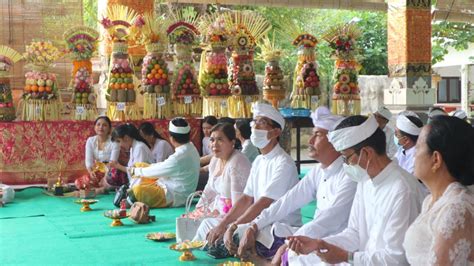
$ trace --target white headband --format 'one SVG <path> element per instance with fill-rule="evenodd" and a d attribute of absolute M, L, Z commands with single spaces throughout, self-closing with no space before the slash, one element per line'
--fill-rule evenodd
<path fill-rule="evenodd" d="M 329 131 L 333 130 L 342 119 L 342 117 L 340 116 L 335 115 L 331 114 L 330 110 L 325 106 L 320 106 L 322 107 L 318 107 L 315 111 L 311 113 L 311 116 L 314 127 L 316 127 L 324 129 Z"/>
<path fill-rule="evenodd" d="M 397 118 L 396 122 L 396 126 L 398 129 L 411 135 L 418 136 L 420 133 L 422 129 L 422 128 L 417 126 L 410 120 L 404 115 L 399 115 Z"/>
<path fill-rule="evenodd" d="M 337 151 L 341 151 L 353 147 L 358 144 L 365 140 L 374 134 L 378 127 L 378 124 L 374 116 L 370 116 L 365 122 L 358 126 L 348 127 L 329 132 L 328 136 L 330 141 L 336 150 Z"/>
<path fill-rule="evenodd" d="M 462 119 L 466 119 L 467 117 L 467 113 L 463 110 L 455 110 L 457 111 L 453 111 L 451 115 L 452 116 Z"/>
<path fill-rule="evenodd" d="M 280 112 L 271 105 L 264 103 L 254 103 L 252 106 L 252 111 L 254 120 L 257 116 L 261 116 L 266 117 L 273 120 L 278 123 L 281 127 L 282 131 L 284 129 L 285 125 L 285 121 L 283 117 Z"/>
<path fill-rule="evenodd" d="M 169 123 L 169 132 L 172 132 L 178 134 L 188 134 L 190 131 L 190 126 L 188 125 L 185 127 L 178 127 L 173 124 L 171 120 Z"/>
<path fill-rule="evenodd" d="M 375 112 L 378 114 L 385 118 L 385 119 L 390 120 L 392 116 L 392 114 L 386 107 L 382 106 Z"/>
<path fill-rule="evenodd" d="M 435 116 L 442 115 L 448 116 L 446 115 L 449 115 L 445 112 L 441 110 L 437 109 L 434 109 L 430 111 L 428 115 L 430 119 L 431 118 Z"/>

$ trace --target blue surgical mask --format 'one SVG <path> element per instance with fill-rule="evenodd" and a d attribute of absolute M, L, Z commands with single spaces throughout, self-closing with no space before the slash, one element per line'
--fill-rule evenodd
<path fill-rule="evenodd" d="M 397 147 L 401 147 L 404 146 L 399 143 L 399 140 L 394 134 L 393 139 L 396 146 L 397 144 Z"/>

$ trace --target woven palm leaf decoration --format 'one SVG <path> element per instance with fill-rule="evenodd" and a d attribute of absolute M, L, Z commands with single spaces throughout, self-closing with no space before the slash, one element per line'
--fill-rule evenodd
<path fill-rule="evenodd" d="M 332 111 L 333 113 L 347 116 L 350 115 L 360 114 L 360 101 L 358 81 L 358 74 L 360 67 L 360 65 L 357 60 L 358 50 L 356 39 L 360 37 L 361 33 L 360 29 L 354 24 L 351 23 L 347 24 L 337 25 L 327 31 L 323 37 L 329 44 L 333 51 L 333 56 L 335 59 L 335 68 L 333 76 L 333 82 L 334 84 L 332 98 Z"/>
<path fill-rule="evenodd" d="M 194 67 L 193 53 L 193 49 L 198 43 L 198 39 L 200 32 L 197 25 L 200 17 L 193 7 L 180 8 L 174 9 L 170 7 L 169 12 L 170 25 L 167 30 L 169 41 L 174 47 L 175 57 L 175 67 L 171 89 L 171 96 L 174 104 L 173 106 L 175 115 L 200 115 L 202 112 L 202 100 L 200 96 L 200 92 L 198 82 L 198 75 Z"/>
<path fill-rule="evenodd" d="M 264 99 L 272 103 L 275 108 L 278 108 L 278 102 L 285 98 L 286 91 L 285 90 L 284 77 L 282 69 L 280 68 L 279 61 L 283 55 L 282 50 L 277 47 L 275 43 L 276 32 L 273 32 L 273 38 L 271 39 L 267 36 L 261 39 L 262 40 L 256 44 L 260 48 L 261 52 L 256 59 L 258 60 L 262 60 L 266 62 L 265 69 L 265 77 L 263 83 L 263 95 Z"/>
<path fill-rule="evenodd" d="M 13 101 L 12 92 L 10 88 L 10 81 L 8 77 L 8 72 L 14 64 L 23 58 L 21 54 L 16 51 L 8 46 L 0 45 L 0 121 L 11 121 L 15 119 L 15 110 L 13 105 Z"/>
<path fill-rule="evenodd" d="M 230 71 L 229 80 L 230 88 L 233 95 L 258 95 L 259 93 L 255 82 L 254 61 L 254 50 L 258 41 L 271 29 L 271 23 L 258 13 L 251 11 L 234 11 L 232 12 L 225 13 L 224 18 L 231 35 L 231 43 L 232 55 L 231 62 L 229 67 Z"/>
<path fill-rule="evenodd" d="M 322 95 L 320 88 L 320 80 L 318 72 L 318 68 L 316 50 L 316 46 L 318 42 L 317 38 L 313 34 L 309 33 L 301 26 L 297 25 L 295 21 L 291 19 L 286 19 L 281 22 L 280 26 L 280 34 L 288 39 L 297 49 L 297 61 L 294 72 L 293 81 L 293 89 L 291 95 L 291 108 L 301 108 L 313 110 L 323 102 Z"/>

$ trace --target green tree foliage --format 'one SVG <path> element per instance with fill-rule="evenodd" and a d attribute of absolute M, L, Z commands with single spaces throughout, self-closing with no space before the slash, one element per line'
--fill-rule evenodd
<path fill-rule="evenodd" d="M 318 38 L 317 53 L 320 75 L 327 77 L 332 75 L 334 68 L 334 59 L 330 56 L 332 51 L 329 46 L 321 37 L 330 27 L 339 24 L 355 21 L 362 31 L 362 35 L 358 41 L 360 49 L 360 62 L 362 66 L 361 74 L 372 75 L 385 75 L 388 73 L 387 64 L 387 37 L 386 14 L 381 12 L 352 11 L 342 10 L 309 9 L 293 8 L 255 7 L 253 9 L 259 12 L 267 18 L 277 30 L 285 25 L 281 23 L 288 18 L 293 18 L 294 22 L 303 30 L 314 35 Z M 294 69 L 296 62 L 296 51 L 295 47 L 291 45 L 290 39 L 277 36 L 277 45 L 283 49 L 288 56 L 282 59 L 281 64 L 286 73 L 291 73 Z M 258 73 L 263 69 L 262 64 L 258 63 L 256 69 Z"/>
<path fill-rule="evenodd" d="M 98 29 L 98 20 L 97 16 L 98 10 L 98 1 L 96 0 L 83 0 L 83 21 L 84 25 L 95 29 Z"/>
<path fill-rule="evenodd" d="M 448 47 L 453 47 L 459 51 L 467 49 L 470 43 L 474 43 L 474 25 L 467 23 L 463 23 L 442 21 L 433 23 L 432 28 L 432 64 L 442 61 L 444 57 L 448 52 Z"/>

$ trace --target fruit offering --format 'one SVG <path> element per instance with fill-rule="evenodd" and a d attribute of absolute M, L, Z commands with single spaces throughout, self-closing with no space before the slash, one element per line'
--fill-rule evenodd
<path fill-rule="evenodd" d="M 294 84 L 291 107 L 296 108 L 300 108 L 313 109 L 313 102 L 311 98 L 313 96 L 320 96 L 321 94 L 319 87 L 320 83 L 320 79 L 318 75 L 318 66 L 316 62 L 316 57 L 315 48 L 318 42 L 316 38 L 310 34 L 306 33 L 300 35 L 293 40 L 293 45 L 297 47 L 298 60 L 295 69 Z"/>
<path fill-rule="evenodd" d="M 199 87 L 197 81 L 197 76 L 194 69 L 192 65 L 188 63 L 179 64 L 176 71 L 173 85 L 172 90 L 173 88 L 173 95 L 176 97 L 183 97 L 187 95 L 200 95 Z"/>
<path fill-rule="evenodd" d="M 225 54 L 225 50 L 220 51 L 210 51 L 206 52 L 205 59 L 206 64 L 202 75 L 200 87 L 204 95 L 218 96 L 219 95 L 230 95 L 230 91 L 227 79 L 228 79 L 227 68 L 227 58 Z"/>
<path fill-rule="evenodd" d="M 12 92 L 10 88 L 10 81 L 8 77 L 8 72 L 14 63 L 15 63 L 23 57 L 19 53 L 9 47 L 0 45 L 0 121 L 11 121 L 15 119 L 15 110 L 13 105 L 13 101 Z"/>
<path fill-rule="evenodd" d="M 347 24 L 345 25 L 338 25 L 331 29 L 325 34 L 324 38 L 333 50 L 332 56 L 336 58 L 333 79 L 334 85 L 332 99 L 332 112 L 336 114 L 345 115 L 355 115 L 360 113 L 360 101 L 358 81 L 358 73 L 360 66 L 356 58 L 358 51 L 356 43 L 356 40 L 361 34 L 360 30 L 353 24 Z"/>
<path fill-rule="evenodd" d="M 229 66 L 229 85 L 233 95 L 255 95 L 259 93 L 255 79 L 254 64 L 253 65 L 254 55 L 253 55 L 256 44 L 271 28 L 271 24 L 263 17 L 254 12 L 244 11 L 235 11 L 227 14 L 226 22 L 232 37 L 231 46 L 233 50 Z"/>
<path fill-rule="evenodd" d="M 185 96 L 196 96 L 200 95 L 200 92 L 197 80 L 197 76 L 193 65 L 192 48 L 196 43 L 197 37 L 200 33 L 196 26 L 199 16 L 192 8 L 184 8 L 172 13 L 173 23 L 169 26 L 167 30 L 169 41 L 174 47 L 176 55 L 176 65 L 173 78 L 172 92 L 172 99 L 181 98 Z"/>
<path fill-rule="evenodd" d="M 263 89 L 266 90 L 279 90 L 284 89 L 283 85 L 284 85 L 283 81 L 284 77 L 282 71 L 282 70 L 279 66 L 278 62 L 272 61 L 273 62 L 268 62 L 265 67 L 265 78 L 263 84 Z"/>
<path fill-rule="evenodd" d="M 110 96 L 109 100 L 112 102 L 135 102 L 135 96 L 133 76 L 133 71 L 127 54 L 115 54 L 114 52 L 111 64 L 110 76 L 108 82 L 108 91 Z"/>
<path fill-rule="evenodd" d="M 95 98 L 92 85 L 93 83 L 92 77 L 87 68 L 81 67 L 76 73 L 73 84 L 74 90 L 75 100 L 74 100 L 76 104 L 91 104 L 95 103 Z"/>
<path fill-rule="evenodd" d="M 8 85 L 2 82 L 3 81 L 0 77 L 0 108 L 13 107 L 13 100 L 11 90 Z"/>
<path fill-rule="evenodd" d="M 275 40 L 274 42 L 275 35 L 275 31 L 273 34 L 273 42 L 267 37 L 263 38 L 261 42 L 258 45 L 261 50 L 260 59 L 266 62 L 265 69 L 265 77 L 263 83 L 263 90 L 284 90 L 284 76 L 282 70 L 279 65 L 279 61 L 282 56 L 282 51 L 275 46 Z"/>
<path fill-rule="evenodd" d="M 27 99 L 37 99 L 48 100 L 57 98 L 58 90 L 56 86 L 56 75 L 51 73 L 47 73 L 35 71 L 30 71 L 25 74 L 26 81 L 25 79 L 25 84 L 23 97 Z"/>
<path fill-rule="evenodd" d="M 201 94 L 204 96 L 223 96 L 230 95 L 230 91 L 228 83 L 227 63 L 226 48 L 228 47 L 230 38 L 224 19 L 217 12 L 212 15 L 208 15 L 203 17 L 199 25 L 200 30 L 204 36 L 204 43 L 206 46 L 201 57 L 201 64 L 199 76 L 199 82 L 201 90 Z"/>
<path fill-rule="evenodd" d="M 145 92 L 152 93 L 169 93 L 170 89 L 169 72 L 166 62 L 163 57 L 159 54 L 154 53 L 150 53 L 145 56 L 143 61 L 142 74 L 142 83 L 145 88 Z"/>
<path fill-rule="evenodd" d="M 297 89 L 299 89 L 298 94 L 315 95 L 316 95 L 320 94 L 319 89 L 319 83 L 320 83 L 318 74 L 317 73 L 316 63 L 314 62 L 309 62 L 304 64 L 300 74 L 297 79 L 297 82 L 302 82 L 302 86 Z"/>

